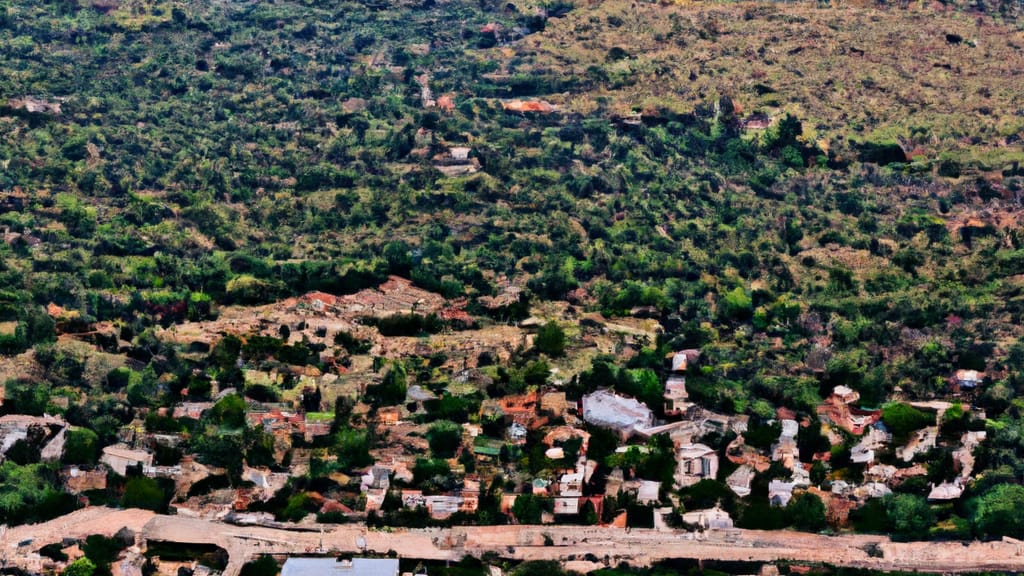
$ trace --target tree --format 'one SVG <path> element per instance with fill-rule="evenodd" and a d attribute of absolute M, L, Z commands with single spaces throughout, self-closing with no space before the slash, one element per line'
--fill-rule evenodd
<path fill-rule="evenodd" d="M 153 404 L 157 401 L 158 385 L 158 377 L 152 365 L 148 365 L 140 374 L 134 372 L 130 379 L 127 390 L 127 395 L 129 403 L 133 406 L 145 406 Z"/>
<path fill-rule="evenodd" d="M 99 446 L 99 440 L 96 433 L 86 428 L 73 427 L 68 430 L 66 440 L 64 447 L 63 460 L 64 464 L 95 464 L 97 459 Z"/>
<path fill-rule="evenodd" d="M 86 557 L 82 557 L 67 565 L 62 574 L 65 576 L 92 576 L 96 569 L 96 565 Z"/>
<path fill-rule="evenodd" d="M 432 425 L 428 430 L 426 434 L 430 447 L 431 451 L 435 457 L 442 458 L 450 458 L 454 456 L 462 442 L 462 427 L 450 421 L 439 421 Z"/>
<path fill-rule="evenodd" d="M 350 397 L 342 395 L 338 395 L 335 400 L 334 419 L 332 426 L 332 432 L 336 432 L 349 426 L 352 411 L 354 406 L 354 402 Z"/>
<path fill-rule="evenodd" d="M 389 406 L 398 405 L 405 401 L 407 389 L 407 372 L 403 363 L 395 361 L 381 383 L 377 385 L 367 387 L 366 394 L 368 400 L 375 401 L 378 405 Z"/>
<path fill-rule="evenodd" d="M 512 509 L 513 515 L 518 523 L 523 524 L 540 524 L 542 515 L 546 508 L 546 500 L 532 494 L 522 494 L 517 496 Z"/>
<path fill-rule="evenodd" d="M 50 395 L 51 386 L 49 382 L 35 382 L 25 379 L 11 379 L 6 381 L 4 388 L 5 401 L 4 408 L 8 413 L 26 414 L 40 417 L 45 411 Z"/>
<path fill-rule="evenodd" d="M 435 459 L 417 458 L 413 468 L 413 483 L 418 485 L 427 482 L 441 482 L 450 474 L 450 467 L 446 460 Z"/>
<path fill-rule="evenodd" d="M 165 494 L 155 479 L 144 477 L 135 477 L 128 480 L 122 500 L 122 505 L 126 508 L 139 508 L 161 512 L 165 507 Z"/>
<path fill-rule="evenodd" d="M 250 561 L 243 565 L 240 572 L 240 576 L 276 576 L 280 572 L 280 568 L 276 560 L 271 555 L 260 555 L 257 559 Z"/>
<path fill-rule="evenodd" d="M 892 403 L 883 407 L 882 418 L 886 425 L 893 433 L 895 442 L 899 444 L 906 441 L 911 432 L 935 423 L 935 417 L 904 403 Z"/>
<path fill-rule="evenodd" d="M 247 407 L 243 397 L 237 394 L 229 394 L 217 402 L 210 411 L 210 416 L 213 421 L 219 425 L 234 429 L 240 428 L 245 426 L 245 414 Z"/>
<path fill-rule="evenodd" d="M 1024 486 L 1016 484 L 1000 484 L 995 486 L 970 503 L 975 534 L 982 538 L 998 538 L 1004 536 L 1019 538 L 1024 537 Z"/>
<path fill-rule="evenodd" d="M 890 530 L 895 538 L 903 540 L 919 539 L 928 534 L 928 529 L 935 521 L 935 516 L 924 497 L 913 494 L 899 494 L 885 498 L 885 506 Z"/>
<path fill-rule="evenodd" d="M 785 509 L 790 522 L 796 529 L 818 532 L 827 526 L 825 506 L 817 495 L 808 492 L 804 492 L 794 496 Z"/>
<path fill-rule="evenodd" d="M 565 354 L 566 338 L 564 332 L 560 326 L 554 321 L 550 321 L 539 328 L 534 342 L 536 347 L 539 352 L 552 357 L 561 357 Z"/>
<path fill-rule="evenodd" d="M 95 576 L 111 576 L 110 564 L 116 561 L 119 552 L 125 547 L 118 539 L 98 534 L 92 534 L 87 537 L 84 543 L 80 545 L 83 553 L 96 567 Z"/>
<path fill-rule="evenodd" d="M 346 470 L 366 466 L 373 463 L 373 459 L 369 452 L 369 441 L 366 432 L 349 429 L 342 429 L 336 435 L 336 442 L 331 451 L 337 458 L 338 466 Z"/>
<path fill-rule="evenodd" d="M 723 319 L 741 321 L 749 319 L 752 313 L 752 299 L 742 287 L 737 287 L 722 296 L 719 305 L 719 314 Z"/>

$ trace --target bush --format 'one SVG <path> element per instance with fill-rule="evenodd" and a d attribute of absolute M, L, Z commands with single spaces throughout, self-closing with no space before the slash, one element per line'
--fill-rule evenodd
<path fill-rule="evenodd" d="M 330 451 L 337 456 L 337 465 L 344 470 L 349 470 L 373 464 L 373 459 L 369 452 L 369 441 L 366 432 L 348 429 L 341 429 L 336 436 L 336 442 Z"/>
<path fill-rule="evenodd" d="M 140 508 L 160 512 L 164 512 L 166 508 L 166 496 L 156 480 L 144 477 L 136 477 L 128 480 L 122 500 L 122 505 L 126 508 Z"/>
<path fill-rule="evenodd" d="M 722 296 L 719 305 L 719 314 L 722 319 L 729 320 L 742 321 L 750 319 L 752 312 L 752 299 L 743 288 L 737 287 Z"/>
<path fill-rule="evenodd" d="M 431 426 L 426 434 L 428 439 L 431 451 L 435 457 L 442 458 L 449 458 L 454 457 L 456 452 L 462 443 L 462 427 L 450 421 L 440 421 Z"/>
<path fill-rule="evenodd" d="M 95 464 L 97 460 L 99 447 L 99 440 L 97 434 L 90 429 L 74 427 L 68 430 L 64 450 L 62 461 L 66 464 Z"/>
<path fill-rule="evenodd" d="M 981 538 L 992 539 L 1007 536 L 1014 538 L 1024 538 L 1024 486 L 1013 484 L 1001 484 L 995 486 L 979 497 L 970 502 L 975 534 Z"/>
<path fill-rule="evenodd" d="M 413 469 L 413 483 L 418 485 L 428 481 L 432 481 L 446 478 L 450 472 L 450 468 L 448 464 L 445 460 L 418 458 Z"/>
<path fill-rule="evenodd" d="M 513 515 L 520 524 L 540 524 L 543 512 L 550 509 L 551 502 L 547 499 L 542 498 L 531 494 L 520 494 L 516 499 L 512 509 Z"/>
<path fill-rule="evenodd" d="M 817 495 L 808 492 L 804 492 L 794 496 L 787 506 L 786 511 L 790 524 L 798 529 L 808 531 L 819 531 L 827 527 L 825 506 Z"/>
<path fill-rule="evenodd" d="M 882 420 L 893 434 L 895 443 L 900 444 L 906 441 L 911 433 L 922 428 L 935 424 L 935 416 L 917 409 L 905 403 L 891 403 L 882 408 Z"/>
<path fill-rule="evenodd" d="M 885 503 L 889 527 L 895 539 L 906 540 L 921 539 L 927 536 L 929 527 L 935 522 L 935 516 L 924 497 L 911 494 L 899 494 L 885 498 Z"/>
<path fill-rule="evenodd" d="M 65 576 L 92 576 L 96 570 L 96 565 L 86 557 L 82 557 L 67 565 L 62 574 Z"/>
<path fill-rule="evenodd" d="M 566 338 L 563 330 L 555 321 L 549 321 L 539 329 L 535 339 L 534 344 L 538 352 L 553 357 L 560 357 L 565 355 Z"/>
<path fill-rule="evenodd" d="M 243 565 L 240 571 L 240 576 L 276 576 L 280 572 L 280 568 L 276 560 L 271 555 L 263 555 L 255 559 L 250 561 Z"/>

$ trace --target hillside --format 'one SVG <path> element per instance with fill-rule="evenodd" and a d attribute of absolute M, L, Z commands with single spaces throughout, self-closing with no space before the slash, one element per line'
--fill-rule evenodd
<path fill-rule="evenodd" d="M 906 10 L 882 10 L 852 6 L 757 4 L 665 5 L 605 2 L 575 11 L 551 24 L 544 33 L 528 37 L 517 50 L 488 53 L 485 58 L 498 58 L 507 75 L 550 75 L 569 85 L 569 95 L 560 95 L 569 110 L 589 113 L 601 104 L 621 115 L 663 108 L 685 113 L 720 96 L 729 96 L 745 115 L 791 113 L 803 119 L 805 138 L 849 159 L 851 143 L 900 144 L 917 163 L 911 173 L 928 174 L 944 159 L 954 159 L 978 171 L 999 171 L 1020 155 L 1022 97 L 1020 89 L 1024 48 L 1024 31 L 979 15 L 916 5 Z"/>
<path fill-rule="evenodd" d="M 0 0 L 0 373 L 5 379 L 4 415 L 65 418 L 83 455 L 61 452 L 59 464 L 93 466 L 116 443 L 116 458 L 152 459 L 147 480 L 101 472 L 106 488 L 88 491 L 94 502 L 272 514 L 276 521 L 365 522 L 369 525 L 541 522 L 559 492 L 609 500 L 614 507 L 569 501 L 567 514 L 580 523 L 650 521 L 657 505 L 672 506 L 669 522 L 682 527 L 685 513 L 719 504 L 744 528 L 891 532 L 900 538 L 1024 538 L 1024 460 L 1020 452 L 1024 358 L 1024 33 L 1011 4 L 868 6 L 858 4 L 448 1 L 209 2 Z M 46 434 L 10 441 L 0 478 L 29 478 L 22 493 L 0 482 L 1 521 L 19 523 L 50 518 L 79 505 L 30 443 L 65 441 L 53 419 Z M 642 439 L 586 417 L 581 399 L 605 388 L 638 418 Z M 435 519 L 397 486 L 445 507 L 475 490 L 480 508 Z M 643 482 L 650 498 L 641 503 L 606 487 Z M 948 500 L 930 499 L 934 484 L 961 490 Z M 691 476 L 689 454 L 716 461 Z M 738 470 L 747 480 L 745 495 L 725 483 Z M 200 480 L 172 476 L 183 461 Z M 768 486 L 788 485 L 792 507 Z M 888 477 L 871 481 L 869 464 L 883 467 Z M 514 511 L 502 499 L 525 496 Z"/>

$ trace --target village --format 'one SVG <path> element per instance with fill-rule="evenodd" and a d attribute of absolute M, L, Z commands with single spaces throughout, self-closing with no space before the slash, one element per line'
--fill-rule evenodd
<path fill-rule="evenodd" d="M 319 368 L 233 359 L 242 369 L 246 390 L 282 390 L 276 399 L 239 397 L 238 390 L 212 383 L 211 397 L 141 411 L 117 432 L 117 443 L 101 447 L 97 464 L 65 464 L 59 472 L 63 489 L 85 505 L 123 484 L 124 478 L 145 477 L 167 486 L 166 512 L 184 518 L 270 528 L 311 528 L 326 522 L 416 528 L 481 524 L 590 525 L 671 531 L 686 529 L 727 539 L 737 532 L 737 502 L 759 500 L 782 512 L 809 494 L 821 502 L 824 519 L 815 529 L 849 530 L 851 513 L 893 494 L 902 484 L 927 482 L 927 502 L 934 505 L 956 501 L 973 480 L 975 449 L 985 441 L 985 414 L 962 401 L 891 402 L 884 407 L 861 407 L 857 391 L 837 385 L 811 415 L 780 406 L 769 419 L 710 411 L 690 399 L 686 376 L 701 372 L 702 353 L 695 349 L 671 351 L 659 362 L 660 404 L 653 406 L 616 390 L 612 382 L 581 394 L 554 368 L 513 394 L 496 394 L 497 366 L 534 345 L 545 323 L 533 317 L 490 333 L 460 306 L 394 276 L 378 288 L 343 298 L 318 292 L 270 306 L 254 315 L 227 309 L 216 322 L 175 324 L 161 336 L 197 358 L 217 349 L 216 331 L 241 335 L 277 334 L 290 343 L 322 344 Z M 4 455 L 26 441 L 39 448 L 42 462 L 62 462 L 70 425 L 59 416 L 0 416 L 0 450 Z M 614 323 L 591 315 L 579 319 L 574 341 L 635 355 L 649 337 L 650 320 L 618 319 Z M 240 437 L 239 425 L 267 440 L 264 462 L 251 462 L 253 451 L 235 454 L 237 467 L 188 448 L 198 422 L 213 436 Z M 384 337 L 367 317 L 377 320 L 418 313 L 438 315 L 461 327 L 429 335 Z M 411 381 L 394 361 L 410 357 L 430 357 L 444 385 Z M 986 375 L 961 369 L 949 377 L 950 399 L 968 398 Z M 937 474 L 930 452 L 940 446 L 952 453 L 952 470 Z M 339 331 L 369 343 L 355 355 L 334 344 Z M 402 395 L 385 400 L 374 389 L 401 378 Z M 915 414 L 919 428 L 893 430 L 886 414 L 903 426 L 907 409 Z M 339 438 L 351 433 L 364 440 L 365 447 L 338 446 Z M 515 303 L 517 290 L 510 286 L 500 304 Z M 234 410 L 241 418 L 227 425 Z"/>

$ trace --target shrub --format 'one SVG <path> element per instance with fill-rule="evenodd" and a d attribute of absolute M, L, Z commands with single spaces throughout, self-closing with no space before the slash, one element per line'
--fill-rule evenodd
<path fill-rule="evenodd" d="M 555 321 L 549 321 L 540 328 L 536 336 L 534 343 L 536 348 L 539 352 L 552 357 L 560 357 L 565 354 L 566 338 L 563 330 Z"/>
<path fill-rule="evenodd" d="M 435 457 L 444 458 L 453 458 L 462 441 L 462 427 L 450 421 L 440 421 L 431 426 L 426 434 L 428 439 L 431 451 Z"/>

